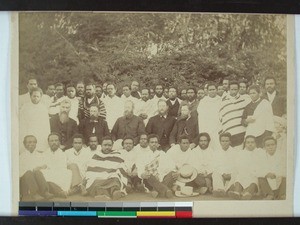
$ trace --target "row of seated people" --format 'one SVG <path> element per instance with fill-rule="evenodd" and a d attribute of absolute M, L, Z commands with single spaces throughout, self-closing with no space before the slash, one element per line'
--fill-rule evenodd
<path fill-rule="evenodd" d="M 36 148 L 37 140 L 33 135 L 29 135 L 24 138 L 24 144 L 26 151 L 20 155 L 20 195 L 22 201 L 49 199 L 56 197 L 63 198 L 74 195 L 90 196 L 98 200 L 106 201 L 119 199 L 127 195 L 130 200 L 130 195 L 137 192 L 144 193 L 156 198 L 190 197 L 200 195 L 211 194 L 215 197 L 228 197 L 234 199 L 252 199 L 257 196 L 267 199 L 285 199 L 286 192 L 285 163 L 283 159 L 284 153 L 277 149 L 277 141 L 272 137 L 266 137 L 263 142 L 263 148 L 257 148 L 255 136 L 246 136 L 243 150 L 237 150 L 231 147 L 231 136 L 228 132 L 219 135 L 220 149 L 213 149 L 210 144 L 210 137 L 208 133 L 199 133 L 197 140 L 197 146 L 190 150 L 190 139 L 185 135 L 180 136 L 179 144 L 172 146 L 167 152 L 160 150 L 159 139 L 156 134 L 141 134 L 139 140 L 139 144 L 134 147 L 134 139 L 130 137 L 125 137 L 122 142 L 122 149 L 113 149 L 113 139 L 109 136 L 103 137 L 100 146 L 96 135 L 89 136 L 89 147 L 83 147 L 84 137 L 80 134 L 74 134 L 72 148 L 66 151 L 60 150 L 60 135 L 52 132 L 48 137 L 49 150 L 40 151 Z"/>

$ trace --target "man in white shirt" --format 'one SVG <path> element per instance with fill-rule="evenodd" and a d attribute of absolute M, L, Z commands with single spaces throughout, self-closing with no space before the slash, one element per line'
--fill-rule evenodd
<path fill-rule="evenodd" d="M 151 190 L 151 194 L 155 199 L 158 195 L 161 197 L 172 198 L 173 194 L 171 189 L 179 174 L 175 172 L 176 170 L 175 163 L 166 156 L 165 152 L 158 150 L 158 136 L 151 133 L 148 137 L 149 147 L 151 151 L 146 154 L 145 153 L 143 157 L 139 157 L 136 162 L 138 177 L 142 179 L 147 188 Z"/>
<path fill-rule="evenodd" d="M 135 109 L 134 114 L 142 118 L 144 122 L 144 123 L 146 126 L 148 122 L 151 115 L 150 113 L 152 109 L 152 103 L 150 99 L 149 100 L 150 96 L 149 89 L 145 88 L 144 87 L 141 91 L 141 99 L 139 99 L 136 101 L 136 105 Z"/>
<path fill-rule="evenodd" d="M 96 154 L 100 153 L 101 149 L 101 145 L 99 145 L 99 141 L 97 135 L 95 134 L 91 134 L 88 139 L 89 140 L 88 143 L 88 147 L 86 148 L 88 153 L 90 154 L 89 159 L 93 159 L 91 158 Z"/>
<path fill-rule="evenodd" d="M 62 101 L 66 99 L 64 87 L 64 84 L 60 83 L 56 83 L 55 86 L 56 93 L 53 100 L 50 105 L 49 108 L 49 116 L 51 117 L 59 113 L 60 109 L 60 105 Z"/>
<path fill-rule="evenodd" d="M 69 112 L 69 117 L 76 121 L 77 125 L 79 125 L 78 115 L 79 105 L 79 101 L 77 97 L 76 96 L 76 89 L 74 85 L 70 84 L 69 83 L 66 87 L 67 93 L 67 99 L 69 99 L 71 103 L 71 108 Z"/>
<path fill-rule="evenodd" d="M 149 111 L 149 116 L 151 117 L 157 115 L 158 113 L 158 107 L 157 107 L 159 99 L 160 100 L 166 100 L 164 101 L 168 100 L 165 98 L 163 94 L 164 89 L 162 84 L 157 84 L 155 87 L 154 92 L 155 90 L 155 94 L 154 96 L 151 100 L 152 108 L 150 112 Z"/>
<path fill-rule="evenodd" d="M 28 92 L 24 94 L 19 96 L 19 109 L 21 109 L 24 104 L 30 102 L 31 102 L 30 97 L 30 92 L 33 88 L 37 88 L 38 87 L 37 80 L 36 78 L 31 77 L 30 79 L 29 77 L 27 84 L 27 88 Z"/>
<path fill-rule="evenodd" d="M 226 193 L 231 186 L 234 182 L 235 158 L 236 158 L 235 151 L 231 146 L 231 134 L 229 133 L 222 133 L 220 136 L 219 140 L 220 140 L 221 149 L 215 152 L 214 161 L 214 170 L 212 175 L 213 185 L 213 192 L 212 192 L 214 197 L 223 197 L 227 194 Z"/>
<path fill-rule="evenodd" d="M 122 89 L 122 93 L 123 93 L 121 96 L 121 98 L 123 101 L 125 105 L 125 102 L 129 100 L 133 102 L 134 103 L 134 107 L 136 107 L 137 98 L 133 97 L 131 94 L 131 90 L 129 85 L 123 85 Z"/>
<path fill-rule="evenodd" d="M 116 97 L 116 88 L 114 84 L 111 83 L 107 85 L 107 95 L 103 100 L 106 109 L 107 115 L 107 117 L 106 118 L 109 130 L 111 131 L 114 125 L 118 118 L 122 116 L 123 114 L 124 103 L 123 102 L 117 95 Z"/>

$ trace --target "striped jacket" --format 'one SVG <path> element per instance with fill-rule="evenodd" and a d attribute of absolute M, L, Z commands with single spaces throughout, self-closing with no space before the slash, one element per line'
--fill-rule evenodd
<path fill-rule="evenodd" d="M 228 132 L 232 135 L 234 135 L 242 133 L 246 131 L 245 127 L 242 124 L 242 118 L 243 112 L 245 108 L 250 102 L 249 98 L 246 98 L 238 94 L 236 95 L 238 96 L 232 97 L 228 95 L 222 100 L 221 105 L 219 112 L 219 116 L 221 124 L 221 129 L 220 133 L 223 133 Z"/>
<path fill-rule="evenodd" d="M 90 116 L 90 112 L 89 112 L 91 104 L 92 105 L 97 105 L 99 108 L 99 117 L 102 117 L 105 121 L 106 119 L 106 114 L 107 114 L 105 106 L 102 100 L 101 100 L 96 96 L 95 95 L 93 99 L 89 104 L 86 97 L 83 97 L 79 99 L 79 106 L 78 117 L 80 121 L 85 118 L 89 118 Z"/>
<path fill-rule="evenodd" d="M 105 180 L 111 178 L 118 178 L 121 184 L 121 191 L 125 193 L 125 188 L 127 184 L 127 179 L 126 168 L 124 162 L 124 160 L 120 152 L 113 152 L 106 154 L 102 152 L 97 152 L 99 153 L 94 154 L 92 158 L 87 164 L 86 178 L 87 182 L 86 187 L 89 188 L 93 183 L 96 179 Z"/>

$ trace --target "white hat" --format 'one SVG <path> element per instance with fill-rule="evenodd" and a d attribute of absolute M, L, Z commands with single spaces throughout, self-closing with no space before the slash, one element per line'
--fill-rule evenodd
<path fill-rule="evenodd" d="M 183 186 L 180 191 L 176 191 L 175 194 L 178 197 L 191 197 L 199 195 L 199 193 L 197 192 L 193 192 L 193 187 L 187 186 Z"/>
<path fill-rule="evenodd" d="M 179 178 L 178 176 L 177 180 L 183 183 L 191 182 L 192 181 L 197 177 L 197 170 L 191 166 L 186 164 L 184 165 L 180 168 L 178 172 L 179 172 Z"/>

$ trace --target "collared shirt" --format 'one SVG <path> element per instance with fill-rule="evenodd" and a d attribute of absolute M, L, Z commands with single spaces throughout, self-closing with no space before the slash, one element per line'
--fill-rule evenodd
<path fill-rule="evenodd" d="M 272 104 L 276 95 L 276 91 L 272 91 L 274 92 L 271 94 L 268 92 L 267 93 L 268 99 L 271 104 Z"/>

